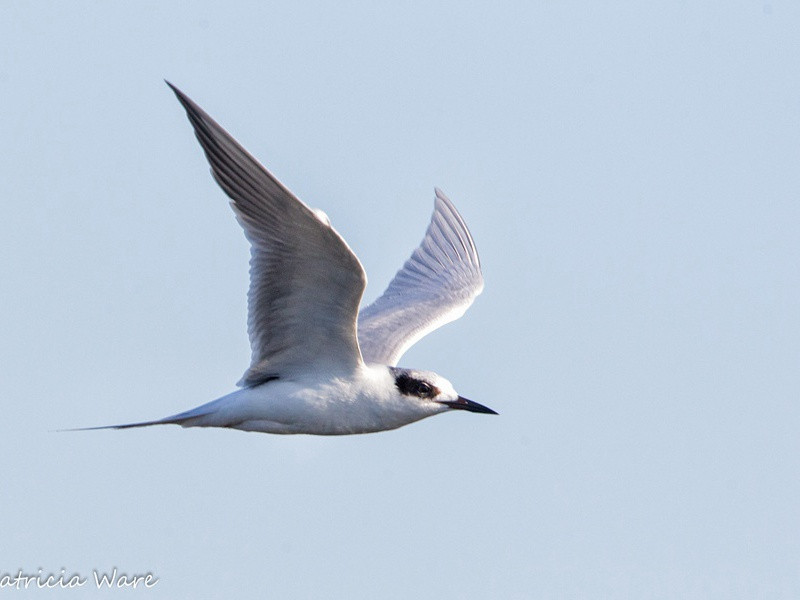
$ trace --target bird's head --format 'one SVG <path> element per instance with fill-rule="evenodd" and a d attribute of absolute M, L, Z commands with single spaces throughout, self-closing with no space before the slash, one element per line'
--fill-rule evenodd
<path fill-rule="evenodd" d="M 433 372 L 391 367 L 390 369 L 397 391 L 404 397 L 413 402 L 429 409 L 433 414 L 447 410 L 465 410 L 471 412 L 489 414 L 498 414 L 494 410 L 459 395 L 449 381 L 443 377 Z"/>

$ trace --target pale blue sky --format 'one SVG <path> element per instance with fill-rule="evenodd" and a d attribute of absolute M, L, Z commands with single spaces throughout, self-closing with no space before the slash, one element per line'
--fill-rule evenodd
<path fill-rule="evenodd" d="M 161 579 L 154 589 L 135 592 L 147 598 L 797 598 L 800 594 L 800 276 L 800 35 L 800 1 L 769 2 L 347 3 L 243 2 L 224 3 L 6 2 L 0 20 L 0 290 L 0 395 L 3 399 L 0 571 L 151 571 Z M 423 340 L 405 356 L 402 364 L 436 370 L 453 381 L 461 393 L 500 411 L 500 416 L 445 414 L 393 432 L 345 438 L 286 437 L 173 427 L 60 434 L 50 430 L 157 418 L 231 392 L 250 358 L 244 326 L 248 247 L 209 169 L 183 112 L 162 78 L 183 88 L 308 204 L 324 209 L 361 259 L 370 278 L 367 301 L 379 293 L 424 234 L 437 184 L 455 201 L 473 232 L 483 263 L 487 289 L 464 318 Z M 29 591 L 8 594 L 61 597 L 70 591 Z"/>

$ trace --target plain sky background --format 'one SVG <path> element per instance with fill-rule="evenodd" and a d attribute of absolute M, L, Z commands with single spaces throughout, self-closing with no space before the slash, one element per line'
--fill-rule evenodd
<path fill-rule="evenodd" d="M 800 2 L 584 2 L 555 3 L 325 2 L 3 2 L 0 12 L 0 394 L 4 414 L 0 426 L 0 573 L 65 571 L 90 576 L 93 569 L 153 574 L 161 579 L 154 589 L 103 594 L 154 598 L 800 598 L 800 239 Z M 365 301 L 375 298 L 421 239 L 433 207 L 433 185 L 441 186 L 467 219 L 481 255 L 487 287 L 465 317 L 424 339 L 405 355 L 401 364 L 436 370 L 453 381 L 460 392 L 499 411 L 500 415 L 444 414 L 392 432 L 336 439 L 173 428 L 65 433 L 51 430 L 150 419 L 181 411 L 231 391 L 250 360 L 245 331 L 248 246 L 209 170 L 186 117 L 163 78 L 183 88 L 309 205 L 322 208 L 361 259 L 370 278 Z M 81 590 L 5 591 L 9 597 L 100 597 L 87 585 Z"/>

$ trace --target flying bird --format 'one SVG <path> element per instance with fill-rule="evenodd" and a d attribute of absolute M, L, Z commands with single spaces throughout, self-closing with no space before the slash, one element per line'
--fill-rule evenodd
<path fill-rule="evenodd" d="M 220 427 L 279 434 L 345 435 L 394 429 L 433 415 L 454 410 L 498 414 L 491 409 L 459 395 L 448 380 L 434 372 L 397 367 L 398 360 L 409 347 L 431 331 L 460 317 L 484 288 L 480 262 L 472 236 L 453 203 L 437 188 L 433 214 L 423 240 L 377 300 L 358 311 L 367 278 L 360 261 L 321 211 L 313 210 L 299 200 L 213 119 L 175 86 L 167 82 L 184 108 L 211 167 L 213 177 L 228 196 L 237 219 L 251 245 L 247 322 L 252 361 L 234 392 L 190 410 L 163 419 L 87 429 L 119 429 L 176 423 L 184 427 Z"/>

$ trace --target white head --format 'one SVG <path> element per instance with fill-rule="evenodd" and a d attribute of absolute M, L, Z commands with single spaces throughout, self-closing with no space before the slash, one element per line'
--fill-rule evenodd
<path fill-rule="evenodd" d="M 466 410 L 472 412 L 490 414 L 497 414 L 495 411 L 485 406 L 458 395 L 453 386 L 447 379 L 433 372 L 393 367 L 389 367 L 396 388 L 402 397 L 424 409 L 430 414 L 434 414 L 448 410 Z"/>

